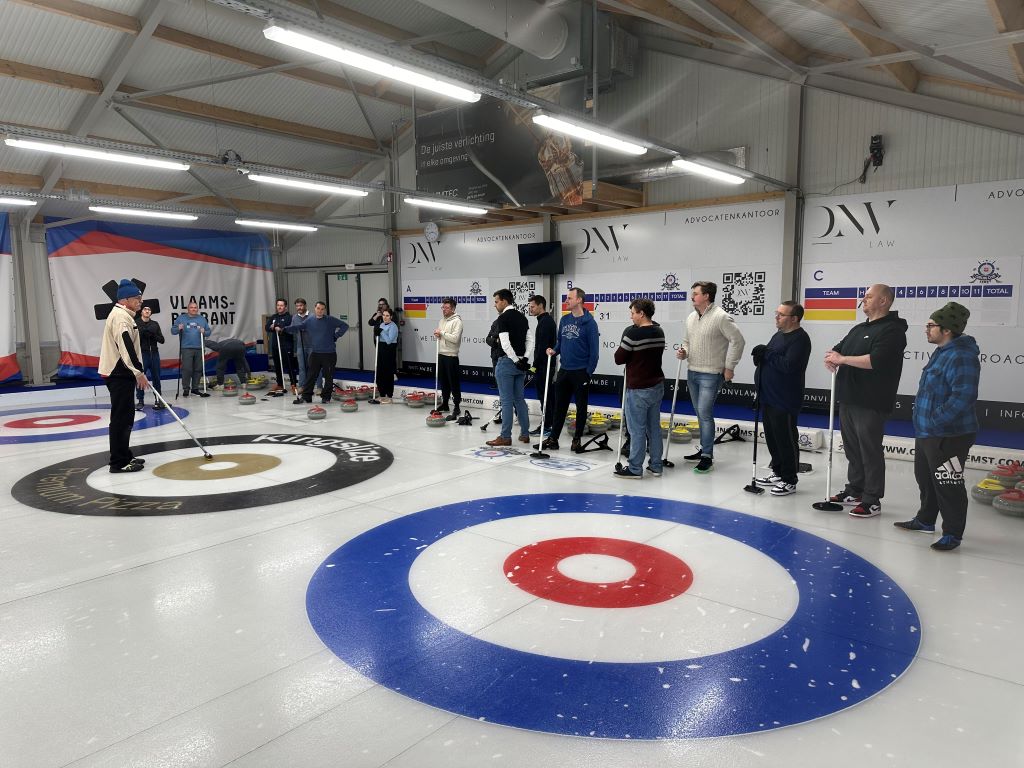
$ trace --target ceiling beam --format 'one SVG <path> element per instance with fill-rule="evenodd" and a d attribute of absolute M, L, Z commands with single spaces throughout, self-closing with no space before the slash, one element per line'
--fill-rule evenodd
<path fill-rule="evenodd" d="M 810 52 L 747 0 L 685 0 L 687 4 L 696 8 L 774 62 L 797 74 L 801 74 L 803 70 L 802 64 L 806 63 Z M 678 3 L 684 0 L 674 0 Z"/>
<path fill-rule="evenodd" d="M 703 42 L 708 42 L 723 36 L 697 21 L 667 0 L 621 0 L 611 3 L 601 0 L 601 5 L 622 13 L 635 16 L 671 27 L 677 31 L 686 33 Z"/>
<path fill-rule="evenodd" d="M 891 43 L 841 21 L 840 22 L 847 32 L 871 57 L 897 53 L 902 49 Z M 880 64 L 881 69 L 890 76 L 906 91 L 915 92 L 919 83 L 920 75 L 916 68 L 907 61 Z M 846 15 L 854 17 L 872 26 L 878 26 L 877 22 L 858 0 L 821 0 L 822 4 L 826 5 Z"/>
<path fill-rule="evenodd" d="M 991 15 L 999 32 L 1013 32 L 1024 29 L 1024 0 L 987 0 Z M 1008 51 L 1012 63 L 1020 80 L 1024 83 L 1024 43 L 1014 43 L 1009 46 Z"/>
<path fill-rule="evenodd" d="M 289 62 L 162 25 L 153 30 L 152 38 L 165 43 L 235 63 L 256 68 L 276 67 Z M 9 0 L 17 3 L 136 36 L 141 28 L 140 22 L 132 16 L 111 11 L 76 0 Z M 345 79 L 305 67 L 280 72 L 283 76 L 323 86 L 348 93 L 352 91 Z M 411 97 L 403 94 L 377 93 L 373 86 L 362 84 L 357 86 L 361 95 L 405 107 L 411 107 Z"/>

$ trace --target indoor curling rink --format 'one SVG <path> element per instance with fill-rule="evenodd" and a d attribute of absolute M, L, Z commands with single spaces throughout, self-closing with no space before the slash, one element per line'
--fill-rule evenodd
<path fill-rule="evenodd" d="M 5 766 L 662 766 L 1018 766 L 1024 764 L 1024 610 L 1024 522 L 972 501 L 964 545 L 950 554 L 931 551 L 933 537 L 892 528 L 918 508 L 911 462 L 890 461 L 882 517 L 862 520 L 810 508 L 824 496 L 826 455 L 803 455 L 814 467 L 790 498 L 748 495 L 751 442 L 718 445 L 714 473 L 699 477 L 682 458 L 690 446 L 671 445 L 676 467 L 638 482 L 612 477 L 616 454 L 555 451 L 549 461 L 532 460 L 526 448 L 486 450 L 496 426 L 426 427 L 427 410 L 360 402 L 357 413 L 342 413 L 336 400 L 317 422 L 287 396 L 240 407 L 237 397 L 173 399 L 173 381 L 163 391 L 214 458 L 208 462 L 168 412 L 140 412 L 131 442 L 146 471 L 115 476 L 106 472 L 108 403 L 91 388 L 0 397 L 0 765 Z M 833 483 L 841 488 L 846 463 L 837 455 Z M 984 475 L 968 470 L 971 486 Z"/>

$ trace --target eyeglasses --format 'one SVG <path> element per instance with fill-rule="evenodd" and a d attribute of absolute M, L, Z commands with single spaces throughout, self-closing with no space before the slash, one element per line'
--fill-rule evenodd
<path fill-rule="evenodd" d="M 938 324 L 932 323 L 926 323 L 924 327 L 929 330 L 933 328 L 941 328 L 942 326 Z"/>
<path fill-rule="evenodd" d="M 774 315 L 776 318 L 785 317 L 789 317 L 793 315 L 790 313 L 783 313 L 775 312 Z"/>

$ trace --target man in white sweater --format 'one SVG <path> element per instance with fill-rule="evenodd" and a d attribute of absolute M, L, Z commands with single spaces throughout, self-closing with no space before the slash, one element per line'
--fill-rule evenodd
<path fill-rule="evenodd" d="M 456 299 L 446 296 L 442 301 L 442 319 L 433 334 L 438 341 L 438 378 L 442 401 L 438 410 L 442 412 L 449 412 L 449 399 L 453 400 L 453 409 L 446 418 L 446 421 L 455 421 L 460 413 L 461 396 L 459 355 L 463 331 L 463 321 L 456 311 Z"/>
<path fill-rule="evenodd" d="M 714 303 L 717 292 L 716 282 L 698 281 L 691 286 L 691 299 L 694 309 L 687 319 L 684 336 L 677 354 L 679 360 L 688 360 L 688 388 L 700 428 L 700 449 L 685 459 L 696 463 L 695 473 L 705 474 L 713 470 L 713 453 L 715 434 L 713 408 L 723 382 L 732 380 L 735 368 L 741 359 L 745 342 L 731 315 Z"/>

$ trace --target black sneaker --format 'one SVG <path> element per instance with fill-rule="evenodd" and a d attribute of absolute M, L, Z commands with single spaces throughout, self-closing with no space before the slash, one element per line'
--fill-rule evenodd
<path fill-rule="evenodd" d="M 206 398 L 210 396 L 209 392 L 197 392 L 198 396 L 202 398 Z"/>
<path fill-rule="evenodd" d="M 663 469 L 654 469 L 650 464 L 646 468 L 647 472 L 656 477 L 660 477 L 663 473 Z"/>
<path fill-rule="evenodd" d="M 695 473 L 705 474 L 711 472 L 713 469 L 713 459 L 708 456 L 702 456 L 694 469 Z"/>
<path fill-rule="evenodd" d="M 938 551 L 950 551 L 957 548 L 961 545 L 962 539 L 951 535 L 945 534 L 937 541 L 932 544 L 931 548 Z"/>
<path fill-rule="evenodd" d="M 453 422 L 458 420 L 459 416 L 459 412 L 454 412 L 445 417 L 445 422 Z"/>
<path fill-rule="evenodd" d="M 559 450 L 559 445 L 557 440 L 550 438 L 548 438 L 543 441 L 542 448 L 544 450 Z"/>
<path fill-rule="evenodd" d="M 908 521 L 894 522 L 893 526 L 903 530 L 925 533 L 928 534 L 934 534 L 935 530 L 935 525 L 924 524 L 915 517 Z"/>
<path fill-rule="evenodd" d="M 762 486 L 773 486 L 783 481 L 782 478 L 773 472 L 766 476 L 754 478 L 754 484 Z"/>
<path fill-rule="evenodd" d="M 190 395 L 190 391 L 186 389 L 182 391 L 182 396 L 187 398 Z"/>
<path fill-rule="evenodd" d="M 162 410 L 166 408 L 166 407 L 162 402 L 158 402 L 154 404 L 153 409 L 156 410 Z"/>
<path fill-rule="evenodd" d="M 450 411 L 449 406 L 445 404 L 441 404 L 436 410 L 441 413 L 446 413 Z"/>
<path fill-rule="evenodd" d="M 580 453 L 584 452 L 581 441 L 578 439 L 573 439 L 571 445 L 571 451 L 575 453 Z"/>
<path fill-rule="evenodd" d="M 536 436 L 541 434 L 541 427 L 536 427 L 529 432 L 530 435 Z"/>
<path fill-rule="evenodd" d="M 139 472 L 144 470 L 144 465 L 130 462 L 122 467 L 116 467 L 112 466 L 108 469 L 110 473 L 130 473 Z"/>
<path fill-rule="evenodd" d="M 145 459 L 141 458 L 134 458 L 129 462 L 132 464 L 136 464 L 140 466 L 144 466 L 145 464 Z"/>
<path fill-rule="evenodd" d="M 637 480 L 642 478 L 642 474 L 633 473 L 626 465 L 618 468 L 613 471 L 614 476 L 625 479 L 632 479 Z"/>
<path fill-rule="evenodd" d="M 703 457 L 701 450 L 699 450 L 694 453 L 689 455 L 684 456 L 684 460 L 691 462 L 700 462 Z"/>

